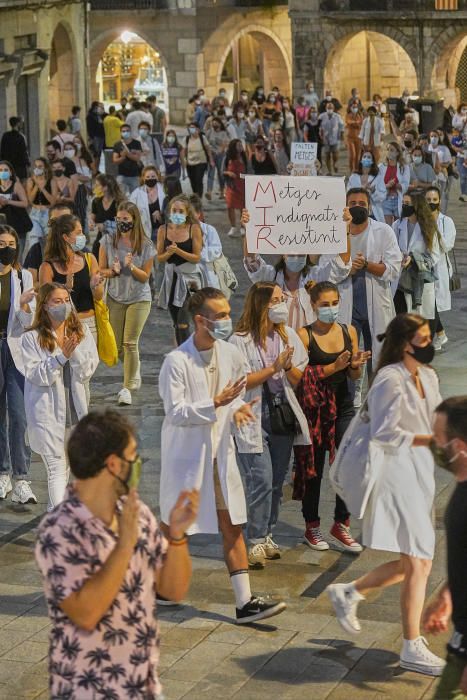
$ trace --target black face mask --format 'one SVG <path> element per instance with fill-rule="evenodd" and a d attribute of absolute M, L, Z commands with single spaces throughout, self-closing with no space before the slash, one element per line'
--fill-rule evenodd
<path fill-rule="evenodd" d="M 132 230 L 133 228 L 133 222 L 121 221 L 117 221 L 116 225 L 117 227 L 117 231 L 120 233 L 126 233 Z"/>
<path fill-rule="evenodd" d="M 405 147 L 409 149 L 412 148 L 413 144 L 414 143 L 410 140 L 404 140 L 404 143 Z"/>
<path fill-rule="evenodd" d="M 406 218 L 411 216 L 415 213 L 415 209 L 413 205 L 403 204 L 402 207 L 401 214 L 402 218 Z"/>
<path fill-rule="evenodd" d="M 424 347 L 416 346 L 411 343 L 412 351 L 410 355 L 414 357 L 415 360 L 422 364 L 429 364 L 433 361 L 435 354 L 435 349 L 432 343 L 431 343 Z"/>
<path fill-rule="evenodd" d="M 352 217 L 352 222 L 357 225 L 363 224 L 367 221 L 369 214 L 368 209 L 362 206 L 353 206 L 348 209 Z"/>
<path fill-rule="evenodd" d="M 438 210 L 439 207 L 439 203 L 437 203 L 429 202 L 428 204 L 430 208 L 433 212 Z"/>
<path fill-rule="evenodd" d="M 156 178 L 149 178 L 145 180 L 146 187 L 147 186 L 151 188 L 156 186 L 158 181 Z"/>
<path fill-rule="evenodd" d="M 433 439 L 430 443 L 429 448 L 433 456 L 436 465 L 439 467 L 452 473 L 456 471 L 453 465 L 453 461 L 446 448 L 439 446 Z"/>
<path fill-rule="evenodd" d="M 55 169 L 54 174 L 56 177 L 60 177 L 64 175 L 64 170 L 56 170 Z"/>
<path fill-rule="evenodd" d="M 12 248 L 8 246 L 0 249 L 0 262 L 3 266 L 7 266 L 12 264 L 15 260 L 17 252 L 16 248 Z"/>

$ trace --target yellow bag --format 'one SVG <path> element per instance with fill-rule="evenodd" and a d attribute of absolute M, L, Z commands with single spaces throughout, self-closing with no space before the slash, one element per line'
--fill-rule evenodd
<path fill-rule="evenodd" d="M 114 332 L 109 319 L 109 310 L 107 304 L 102 300 L 94 300 L 95 318 L 96 322 L 98 342 L 97 346 L 99 358 L 109 367 L 114 366 L 118 361 L 118 352 Z M 90 277 L 91 275 L 91 259 L 89 254 L 86 254 L 86 263 L 87 261 Z"/>

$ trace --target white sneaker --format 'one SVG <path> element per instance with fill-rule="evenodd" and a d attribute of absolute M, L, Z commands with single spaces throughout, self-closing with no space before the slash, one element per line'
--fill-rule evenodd
<path fill-rule="evenodd" d="M 37 499 L 30 486 L 30 482 L 23 480 L 17 480 L 10 500 L 14 503 L 26 504 L 30 503 L 33 504 L 37 504 Z"/>
<path fill-rule="evenodd" d="M 264 543 L 258 543 L 251 545 L 248 551 L 248 562 L 249 568 L 254 569 L 263 569 L 265 566 L 266 554 L 265 550 Z"/>
<path fill-rule="evenodd" d="M 242 235 L 240 229 L 233 227 L 232 226 L 227 235 L 230 237 L 241 237 Z"/>
<path fill-rule="evenodd" d="M 428 648 L 428 644 L 425 638 L 421 636 L 412 641 L 404 640 L 403 647 L 400 657 L 400 667 L 404 669 L 413 671 L 432 676 L 441 676 L 446 664 L 445 660 L 432 653 Z"/>
<path fill-rule="evenodd" d="M 0 476 L 0 500 L 4 500 L 7 496 L 13 489 L 11 481 L 9 474 L 4 474 Z"/>
<path fill-rule="evenodd" d="M 119 391 L 118 396 L 118 404 L 121 405 L 131 405 L 132 403 L 132 398 L 130 390 L 126 388 L 123 388 Z"/>
<path fill-rule="evenodd" d="M 264 550 L 266 559 L 272 560 L 281 558 L 281 551 L 279 545 L 275 543 L 271 535 L 268 535 L 263 545 Z"/>
<path fill-rule="evenodd" d="M 357 609 L 359 602 L 364 598 L 358 592 L 353 593 L 349 589 L 348 584 L 332 584 L 327 587 L 326 590 L 334 608 L 336 615 L 338 621 L 345 631 L 351 634 L 358 634 L 361 630 L 361 626 L 357 617 Z"/>
<path fill-rule="evenodd" d="M 436 351 L 440 351 L 444 345 L 448 342 L 448 338 L 446 334 L 442 333 L 443 334 L 435 334 L 433 340 L 433 345 Z"/>

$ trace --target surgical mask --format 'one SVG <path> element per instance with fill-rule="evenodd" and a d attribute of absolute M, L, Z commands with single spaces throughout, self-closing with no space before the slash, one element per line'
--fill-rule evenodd
<path fill-rule="evenodd" d="M 226 96 L 226 92 L 223 90 L 222 89 L 219 93 L 220 98 L 221 97 L 225 97 Z"/>
<path fill-rule="evenodd" d="M 435 355 L 435 349 L 432 343 L 429 344 L 423 347 L 417 346 L 410 343 L 412 350 L 409 354 L 418 362 L 422 364 L 429 364 L 432 362 Z"/>
<path fill-rule="evenodd" d="M 270 321 L 274 324 L 282 324 L 287 322 L 289 317 L 289 313 L 285 300 L 273 306 L 268 309 L 268 316 Z"/>
<path fill-rule="evenodd" d="M 402 207 L 401 212 L 401 216 L 402 218 L 406 218 L 411 216 L 415 213 L 415 209 L 413 205 L 403 204 Z"/>
<path fill-rule="evenodd" d="M 61 323 L 65 321 L 69 317 L 72 312 L 72 306 L 70 302 L 65 302 L 55 306 L 48 306 L 47 309 L 49 315 L 52 320 Z"/>
<path fill-rule="evenodd" d="M 353 114 L 357 114 L 359 110 L 358 107 L 353 107 L 351 110 Z"/>
<path fill-rule="evenodd" d="M 118 220 L 117 219 L 116 225 L 117 231 L 120 233 L 126 233 L 130 232 L 133 228 L 133 222 Z"/>
<path fill-rule="evenodd" d="M 331 324 L 337 320 L 339 312 L 339 305 L 329 307 L 319 307 L 317 310 L 317 316 L 319 320 L 324 323 Z"/>
<path fill-rule="evenodd" d="M 326 110 L 329 115 L 331 115 L 332 114 L 334 110 L 331 108 L 327 108 Z"/>
<path fill-rule="evenodd" d="M 332 99 L 332 95 L 330 94 L 326 96 L 326 101 L 331 101 Z"/>
<path fill-rule="evenodd" d="M 362 158 L 361 162 L 363 167 L 368 168 L 369 168 L 372 166 L 373 162 L 374 161 L 370 158 Z"/>
<path fill-rule="evenodd" d="M 398 154 L 396 151 L 392 150 L 388 150 L 388 159 L 391 160 L 396 160 L 397 158 Z"/>
<path fill-rule="evenodd" d="M 232 335 L 233 329 L 232 321 L 230 318 L 226 319 L 213 320 L 203 317 L 208 323 L 212 324 L 212 329 L 207 328 L 209 335 L 215 340 L 225 340 Z"/>
<path fill-rule="evenodd" d="M 353 206 L 348 209 L 352 217 L 352 222 L 357 225 L 364 224 L 367 220 L 369 215 L 368 208 L 361 206 Z"/>
<path fill-rule="evenodd" d="M 466 456 L 466 451 L 460 451 L 451 456 L 449 454 L 447 449 L 455 439 L 453 439 L 444 445 L 440 447 L 433 439 L 430 443 L 429 448 L 433 456 L 436 465 L 450 472 L 454 472 L 455 470 L 451 465 L 456 461 L 459 456 Z"/>
<path fill-rule="evenodd" d="M 413 161 L 414 165 L 420 165 L 423 161 L 423 160 L 422 156 L 413 156 Z"/>
<path fill-rule="evenodd" d="M 0 249 L 0 262 L 3 266 L 7 266 L 12 264 L 15 260 L 17 252 L 16 248 L 13 248 L 9 246 L 4 247 Z"/>
<path fill-rule="evenodd" d="M 142 138 L 144 138 L 148 136 L 149 131 L 146 129 L 139 129 L 139 136 Z"/>
<path fill-rule="evenodd" d="M 141 476 L 142 464 L 142 459 L 139 455 L 132 461 L 128 460 L 122 457 L 121 459 L 125 462 L 130 465 L 130 468 L 127 477 L 124 479 L 116 475 L 114 475 L 120 482 L 124 487 L 128 494 L 131 488 L 137 488 L 139 484 Z"/>
<path fill-rule="evenodd" d="M 82 150 L 82 148 L 81 144 L 77 143 L 75 143 L 75 147 L 78 154 L 81 150 Z"/>
<path fill-rule="evenodd" d="M 310 112 L 309 114 L 309 118 L 312 123 L 317 121 L 317 112 Z"/>
<path fill-rule="evenodd" d="M 190 135 L 196 135 L 197 131 L 198 130 L 194 127 L 189 127 L 188 132 L 189 130 Z"/>
<path fill-rule="evenodd" d="M 151 188 L 156 186 L 158 182 L 157 178 L 149 178 L 145 180 L 146 187 L 147 186 Z"/>
<path fill-rule="evenodd" d="M 84 234 L 80 234 L 76 236 L 75 242 L 71 244 L 71 249 L 75 252 L 83 250 L 86 245 L 86 237 Z"/>
<path fill-rule="evenodd" d="M 1 171 L 0 174 L 0 180 L 9 180 L 11 176 L 9 172 L 7 171 Z"/>
<path fill-rule="evenodd" d="M 254 111 L 249 111 L 249 113 L 248 113 L 250 118 L 254 118 L 256 115 Z"/>
<path fill-rule="evenodd" d="M 175 225 L 183 225 L 186 221 L 186 215 L 181 213 L 175 212 L 174 212 L 170 214 L 170 221 Z"/>
<path fill-rule="evenodd" d="M 58 169 L 54 171 L 54 174 L 56 177 L 60 177 L 64 175 L 64 170 L 60 169 L 58 171 Z"/>
<path fill-rule="evenodd" d="M 168 136 L 167 138 L 167 142 L 170 146 L 171 145 L 175 143 L 175 137 L 173 136 Z"/>
<path fill-rule="evenodd" d="M 40 176 L 44 174 L 44 169 L 42 168 L 34 168 L 33 173 L 36 176 Z"/>
<path fill-rule="evenodd" d="M 237 112 L 237 117 L 240 119 L 244 118 L 244 112 Z"/>
<path fill-rule="evenodd" d="M 75 155 L 75 150 L 73 149 L 65 149 L 64 152 L 65 157 L 69 158 L 73 158 Z"/>
<path fill-rule="evenodd" d="M 439 141 L 439 138 L 435 136 L 431 137 L 430 138 L 430 142 L 432 146 L 438 145 Z"/>
<path fill-rule="evenodd" d="M 437 211 L 438 210 L 440 205 L 439 203 L 429 202 L 428 205 L 433 212 Z"/>
<path fill-rule="evenodd" d="M 260 89 L 259 88 L 257 92 L 260 96 L 264 95 L 264 90 Z"/>
<path fill-rule="evenodd" d="M 306 256 L 293 256 L 289 255 L 285 260 L 285 264 L 288 270 L 292 272 L 301 272 L 304 268 L 306 266 L 307 260 Z"/>
<path fill-rule="evenodd" d="M 129 139 L 131 136 L 131 132 L 129 131 L 122 131 L 121 134 L 122 138 L 125 140 Z"/>

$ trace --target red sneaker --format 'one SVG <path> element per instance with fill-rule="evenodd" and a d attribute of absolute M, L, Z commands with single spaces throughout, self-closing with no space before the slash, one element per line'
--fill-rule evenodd
<path fill-rule="evenodd" d="M 324 551 L 329 549 L 329 544 L 325 540 L 320 529 L 320 525 L 319 521 L 311 523 L 306 523 L 306 530 L 303 539 L 304 543 L 308 545 L 311 549 L 319 551 Z"/>
<path fill-rule="evenodd" d="M 349 526 L 340 522 L 334 522 L 334 524 L 330 531 L 330 533 L 341 545 L 346 551 L 356 554 L 363 552 L 363 546 L 352 537 Z"/>

